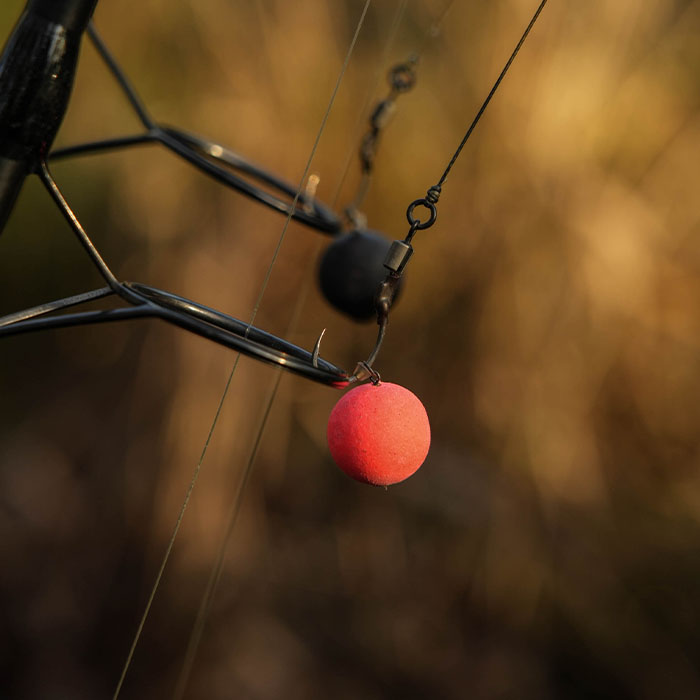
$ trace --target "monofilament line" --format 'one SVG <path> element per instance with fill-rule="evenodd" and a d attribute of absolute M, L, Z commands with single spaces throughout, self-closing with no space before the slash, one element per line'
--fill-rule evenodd
<path fill-rule="evenodd" d="M 135 652 L 170 555 L 187 507 L 198 478 L 205 456 L 240 359 L 240 353 L 236 358 L 226 383 L 199 460 L 196 466 L 170 539 L 138 627 L 123 669 L 112 699 L 117 700 Z M 366 0 L 343 64 L 323 118 L 301 179 L 270 263 L 247 328 L 246 335 L 250 332 L 263 299 L 271 274 L 302 191 L 316 151 L 330 114 L 333 105 L 372 0 Z M 266 420 L 266 416 L 257 435 L 260 436 Z"/>
<path fill-rule="evenodd" d="M 230 373 L 221 398 L 217 407 L 214 418 L 189 484 L 163 558 L 150 593 L 118 682 L 112 700 L 117 700 L 132 660 L 150 610 L 172 550 L 198 477 L 207 451 L 223 407 L 224 400 L 227 394 L 236 369 L 240 360 L 241 354 L 237 353 L 233 367 Z"/>
<path fill-rule="evenodd" d="M 263 416 L 244 470 L 235 495 L 234 501 L 229 512 L 226 529 L 213 567 L 204 592 L 193 628 L 173 696 L 171 700 L 180 700 L 184 696 L 207 618 L 222 573 L 227 547 L 233 533 L 241 507 L 244 492 L 253 468 L 272 407 L 275 400 L 283 373 L 281 367 L 276 370 L 276 378 L 265 405 Z"/>
<path fill-rule="evenodd" d="M 507 62 L 472 122 L 466 132 L 462 140 L 447 166 L 436 186 L 438 188 L 443 185 L 449 173 L 486 109 L 519 52 L 522 46 L 547 2 L 547 0 L 542 0 Z"/>
<path fill-rule="evenodd" d="M 291 205 L 275 250 L 273 254 L 249 323 L 245 333 L 247 337 L 254 322 L 266 290 L 275 264 L 300 197 L 304 189 L 311 166 L 322 135 L 324 131 L 343 78 L 346 71 L 356 43 L 372 0 L 366 0 L 345 58 L 315 140 L 302 175 L 294 198 Z"/>
<path fill-rule="evenodd" d="M 280 369 L 264 410 L 264 414 L 242 477 L 238 486 L 228 520 L 228 525 L 217 554 L 217 559 L 210 573 L 190 637 L 173 695 L 171 700 L 180 700 L 184 697 L 194 664 L 196 656 L 222 572 L 225 555 L 229 545 L 243 500 L 243 492 L 248 482 L 267 421 L 283 375 Z M 383 70 L 383 66 L 387 63 L 390 49 L 396 38 L 399 26 L 409 0 L 402 0 L 397 10 L 387 37 L 382 57 L 366 97 L 365 102 L 355 125 L 355 136 L 352 140 L 353 144 L 359 140 L 362 118 L 367 111 L 373 94 L 377 89 Z M 313 277 L 307 277 L 293 309 L 285 337 L 289 337 L 297 327 L 301 313 L 313 281 Z M 355 148 L 350 146 L 331 204 L 334 209 L 336 208 Z M 316 254 L 309 257 L 316 258 L 321 246 L 320 240 L 316 245 Z"/>

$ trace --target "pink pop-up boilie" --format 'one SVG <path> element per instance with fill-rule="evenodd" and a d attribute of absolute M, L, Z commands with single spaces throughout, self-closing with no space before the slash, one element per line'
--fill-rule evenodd
<path fill-rule="evenodd" d="M 403 481 L 417 471 L 427 456 L 430 444 L 430 426 L 426 411 L 420 400 L 410 391 L 396 384 L 382 382 L 378 384 L 364 384 L 346 393 L 333 408 L 328 421 L 327 436 L 330 452 L 338 466 L 347 474 L 357 480 L 375 485 L 386 486 Z"/>

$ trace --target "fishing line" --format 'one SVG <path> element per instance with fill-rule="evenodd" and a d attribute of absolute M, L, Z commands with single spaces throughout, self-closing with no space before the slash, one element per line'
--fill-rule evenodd
<path fill-rule="evenodd" d="M 250 476 L 262 439 L 273 404 L 276 397 L 283 373 L 281 368 L 277 368 L 275 380 L 266 403 L 263 416 L 232 505 L 222 543 L 218 553 L 216 563 L 211 572 L 198 613 L 178 679 L 173 696 L 173 700 L 180 700 L 184 695 L 204 629 L 215 591 L 218 585 L 223 567 L 227 546 L 235 527 L 240 511 L 244 492 Z"/>
<path fill-rule="evenodd" d="M 113 696 L 113 700 L 118 700 L 119 695 L 131 663 L 170 555 L 192 493 L 198 479 L 202 464 L 215 429 L 240 359 L 239 353 L 235 360 L 227 380 L 199 460 L 196 466 L 160 567 L 150 594 Z M 274 267 L 296 206 L 302 193 L 305 182 L 336 97 L 372 0 L 366 0 L 353 36 L 309 156 L 295 196 L 286 219 L 275 250 L 268 268 L 245 333 L 246 338 L 252 327 L 260 307 Z M 252 457 L 257 450 L 266 420 L 272 405 L 279 381 L 278 376 L 257 437 Z M 246 481 L 252 463 L 250 459 L 243 477 Z"/>
<path fill-rule="evenodd" d="M 193 491 L 198 479 L 201 467 L 220 416 L 225 398 L 229 390 L 234 374 L 242 355 L 238 353 L 235 358 L 233 366 L 226 383 L 198 461 L 194 470 L 164 555 L 146 604 L 144 611 L 140 620 L 126 660 L 113 696 L 113 700 L 117 700 L 135 652 L 168 561 Z"/>
<path fill-rule="evenodd" d="M 473 120 L 435 187 L 440 188 L 443 184 L 465 145 L 499 87 L 501 83 L 519 52 L 522 46 L 542 11 L 548 0 L 542 0 L 508 60 Z"/>
<path fill-rule="evenodd" d="M 228 524 L 217 555 L 217 559 L 207 583 L 188 644 L 176 685 L 172 700 L 180 700 L 185 694 L 196 656 L 221 576 L 226 551 L 232 537 L 243 500 L 243 494 L 255 461 L 264 430 L 283 375 L 280 368 L 265 408 L 264 414 L 250 455 L 237 490 L 228 520 Z M 356 138 L 351 139 L 353 144 L 358 141 L 362 122 L 379 84 L 386 64 L 409 0 L 402 0 L 396 12 L 389 30 L 384 50 L 362 108 L 353 129 Z M 294 331 L 299 321 L 301 313 L 313 283 L 313 277 L 307 276 L 298 295 L 285 336 L 289 337 Z M 355 149 L 354 144 L 348 151 L 331 203 L 333 210 L 337 207 L 343 185 L 349 171 Z M 314 260 L 323 244 L 318 240 L 314 247 L 316 254 L 311 256 Z"/>
<path fill-rule="evenodd" d="M 281 234 L 266 273 L 261 290 L 253 310 L 252 316 L 246 331 L 246 338 L 250 331 L 260 307 L 272 273 L 273 268 L 278 257 L 290 223 L 292 219 L 292 213 L 297 204 L 305 186 L 312 162 L 328 120 L 330 113 L 344 76 L 368 10 L 372 0 L 366 0 L 343 64 L 331 96 L 298 186 L 297 191 L 284 224 Z"/>

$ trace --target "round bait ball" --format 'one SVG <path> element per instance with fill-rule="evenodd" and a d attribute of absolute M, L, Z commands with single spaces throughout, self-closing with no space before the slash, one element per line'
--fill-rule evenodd
<path fill-rule="evenodd" d="M 330 304 L 340 311 L 359 321 L 369 320 L 375 317 L 375 299 L 378 289 L 388 272 L 383 264 L 392 242 L 379 233 L 367 230 L 355 230 L 337 237 L 328 247 L 321 258 L 319 269 L 319 281 L 322 293 Z"/>
<path fill-rule="evenodd" d="M 369 484 L 385 486 L 403 481 L 417 471 L 427 456 L 430 444 L 430 426 L 426 411 L 420 400 L 410 391 L 398 385 L 384 382 L 377 385 L 365 384 L 351 390 L 340 399 L 331 412 L 328 423 L 327 436 L 330 452 L 338 466 L 352 478 Z"/>

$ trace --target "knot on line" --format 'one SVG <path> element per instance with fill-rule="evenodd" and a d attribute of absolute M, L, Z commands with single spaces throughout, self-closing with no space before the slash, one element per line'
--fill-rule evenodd
<path fill-rule="evenodd" d="M 426 200 L 432 204 L 437 204 L 441 193 L 441 188 L 439 185 L 435 185 L 430 187 L 426 194 Z"/>

